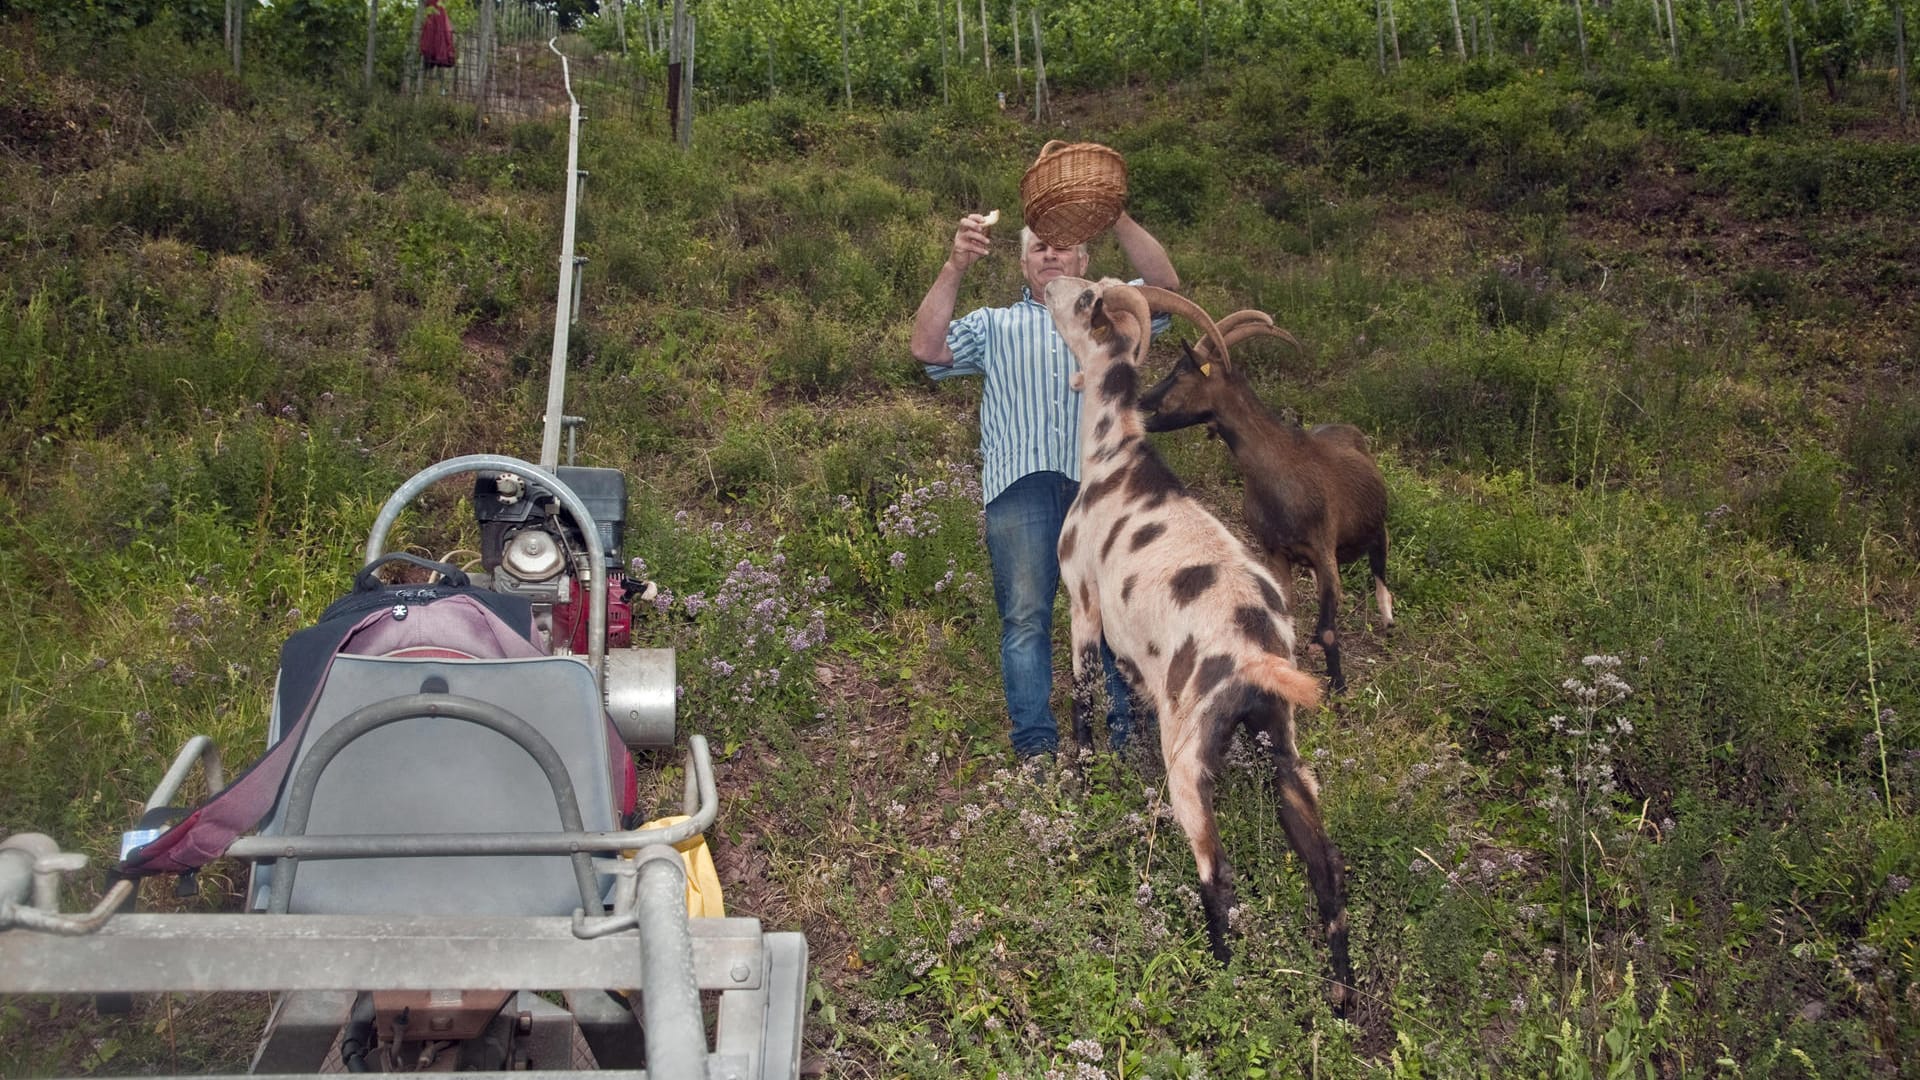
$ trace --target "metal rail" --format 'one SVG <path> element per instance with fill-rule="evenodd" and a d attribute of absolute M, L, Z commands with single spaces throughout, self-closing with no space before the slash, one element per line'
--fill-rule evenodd
<path fill-rule="evenodd" d="M 556 468 L 559 462 L 559 449 L 564 416 L 564 396 L 570 323 L 576 312 L 576 282 L 577 262 L 575 258 L 576 216 L 583 173 L 578 168 L 579 129 L 582 118 L 579 102 L 572 91 L 569 58 L 558 49 L 554 37 L 547 45 L 560 59 L 563 69 L 563 80 L 570 103 L 566 193 L 549 381 L 540 463 L 547 471 Z"/>

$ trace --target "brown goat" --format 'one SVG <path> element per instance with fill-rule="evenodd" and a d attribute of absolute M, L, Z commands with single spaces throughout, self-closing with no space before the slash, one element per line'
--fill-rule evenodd
<path fill-rule="evenodd" d="M 1294 623 L 1279 585 L 1258 558 L 1186 492 L 1145 439 L 1138 405 L 1138 364 L 1148 349 L 1152 309 L 1179 312 L 1210 328 L 1206 313 L 1177 294 L 1142 286 L 1059 277 L 1045 288 L 1045 302 L 1079 366 L 1074 385 L 1086 389 L 1080 420 L 1081 489 L 1065 518 L 1059 546 L 1062 579 L 1070 598 L 1075 734 L 1086 744 L 1104 637 L 1123 672 L 1158 712 L 1170 804 L 1193 849 L 1212 952 L 1224 964 L 1230 957 L 1230 915 L 1236 903 L 1232 871 L 1221 843 L 1213 805 L 1215 780 L 1236 729 L 1263 738 L 1271 756 L 1283 831 L 1301 859 L 1318 904 L 1331 955 L 1333 1005 L 1343 1010 L 1352 985 L 1342 859 L 1321 822 L 1316 781 L 1295 747 L 1294 708 L 1319 701 L 1319 681 L 1293 665 Z"/>
<path fill-rule="evenodd" d="M 1172 372 L 1139 399 L 1148 432 L 1165 432 L 1203 423 L 1226 443 L 1244 480 L 1243 510 L 1248 527 L 1267 554 L 1292 607 L 1294 567 L 1305 564 L 1314 576 L 1320 604 L 1315 638 L 1325 653 L 1329 678 L 1335 693 L 1345 689 L 1336 624 L 1341 592 L 1339 567 L 1368 556 L 1377 605 L 1385 626 L 1393 625 L 1392 597 L 1387 584 L 1387 493 L 1382 473 L 1370 453 L 1364 432 L 1348 424 L 1322 424 L 1309 429 L 1281 417 L 1258 398 L 1244 373 L 1208 339 L 1197 350 L 1187 347 Z M 1297 341 L 1262 312 L 1248 310 L 1224 317 L 1217 326 L 1226 346 L 1256 335 L 1278 336 L 1298 347 Z"/>

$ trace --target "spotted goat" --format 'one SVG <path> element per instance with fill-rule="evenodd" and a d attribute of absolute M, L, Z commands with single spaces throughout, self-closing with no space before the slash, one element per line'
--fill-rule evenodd
<path fill-rule="evenodd" d="M 1223 850 L 1214 810 L 1215 781 L 1236 730 L 1244 728 L 1270 750 L 1283 830 L 1305 866 L 1327 937 L 1334 979 L 1330 999 L 1343 1010 L 1351 993 L 1343 860 L 1322 825 L 1315 778 L 1296 750 L 1294 710 L 1320 701 L 1320 682 L 1294 666 L 1294 625 L 1282 590 L 1263 564 L 1188 493 L 1147 442 L 1138 406 L 1140 365 L 1148 348 L 1150 319 L 1156 311 L 1181 314 L 1205 328 L 1221 356 L 1227 349 L 1205 312 L 1181 296 L 1151 287 L 1061 278 L 1048 284 L 1044 298 L 1056 325 L 1077 359 L 1076 386 L 1086 390 L 1080 425 L 1081 492 L 1065 517 L 1059 548 L 1062 576 L 1070 595 L 1074 734 L 1083 746 L 1091 744 L 1090 716 L 1100 675 L 1099 646 L 1104 635 L 1122 672 L 1157 709 L 1171 806 L 1192 847 L 1212 951 L 1223 964 L 1230 958 L 1230 915 L 1236 904 L 1232 870 Z"/>

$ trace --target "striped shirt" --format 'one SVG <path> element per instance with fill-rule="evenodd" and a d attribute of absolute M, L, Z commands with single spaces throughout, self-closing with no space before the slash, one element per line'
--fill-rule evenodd
<path fill-rule="evenodd" d="M 950 323 L 946 343 L 954 358 L 951 365 L 923 365 L 934 380 L 977 374 L 986 377 L 981 406 L 982 494 L 987 504 L 1022 476 L 1041 471 L 1058 471 L 1077 481 L 1080 476 L 1079 434 L 1082 394 L 1068 385 L 1077 365 L 1046 307 L 1024 286 L 1021 300 L 1008 308 L 979 308 Z M 1169 315 L 1155 315 L 1152 332 L 1157 336 L 1171 324 Z"/>

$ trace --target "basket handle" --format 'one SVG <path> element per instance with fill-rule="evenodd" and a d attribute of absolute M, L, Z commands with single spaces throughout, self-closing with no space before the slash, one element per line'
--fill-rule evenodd
<path fill-rule="evenodd" d="M 1070 144 L 1062 140 L 1055 139 L 1046 143 L 1041 150 L 1040 157 L 1044 158 L 1056 152 L 1056 150 L 1063 150 L 1069 147 Z"/>

